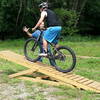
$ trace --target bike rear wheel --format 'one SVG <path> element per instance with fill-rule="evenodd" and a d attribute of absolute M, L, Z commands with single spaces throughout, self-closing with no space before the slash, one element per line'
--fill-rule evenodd
<path fill-rule="evenodd" d="M 64 73 L 72 71 L 75 67 L 76 63 L 76 57 L 74 51 L 70 48 L 65 46 L 62 46 L 58 47 L 56 51 L 55 50 L 53 54 L 54 56 L 55 61 L 54 59 L 54 65 L 57 70 L 61 72 L 65 72 Z"/>
<path fill-rule="evenodd" d="M 34 38 L 31 38 L 27 40 L 24 46 L 24 54 L 27 60 L 32 61 L 30 62 L 35 62 L 39 60 L 40 59 L 42 58 L 39 56 L 38 57 L 39 53 L 43 52 L 42 51 L 41 46 L 39 42 Z"/>

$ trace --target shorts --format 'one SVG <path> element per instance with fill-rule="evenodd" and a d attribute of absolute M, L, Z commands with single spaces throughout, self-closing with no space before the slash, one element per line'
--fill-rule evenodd
<path fill-rule="evenodd" d="M 41 31 L 40 30 L 36 30 L 33 34 L 32 32 L 32 37 L 36 38 L 37 39 L 40 35 Z"/>
<path fill-rule="evenodd" d="M 53 26 L 55 27 L 51 27 L 47 28 L 47 29 L 44 33 L 43 38 L 49 42 L 52 43 L 57 44 L 58 42 L 58 38 L 60 35 L 62 27 L 60 26 Z"/>

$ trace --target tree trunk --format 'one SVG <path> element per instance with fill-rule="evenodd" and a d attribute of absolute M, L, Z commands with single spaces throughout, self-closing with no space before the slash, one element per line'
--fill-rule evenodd
<path fill-rule="evenodd" d="M 24 1 L 20 0 L 20 6 L 17 17 L 16 24 L 16 28 L 18 24 L 18 22 L 20 15 L 22 8 L 23 2 Z"/>

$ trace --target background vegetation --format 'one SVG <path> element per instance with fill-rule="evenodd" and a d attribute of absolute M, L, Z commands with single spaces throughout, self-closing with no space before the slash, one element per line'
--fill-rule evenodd
<path fill-rule="evenodd" d="M 7 76 L 13 73 L 19 72 L 23 70 L 24 70 L 28 69 L 25 67 L 14 63 L 0 58 L 0 100 L 100 100 L 100 94 L 94 93 L 90 91 L 81 90 L 76 88 L 75 89 L 65 86 L 56 87 L 44 84 L 41 84 L 28 81 L 19 80 L 15 78 L 11 79 Z M 72 71 L 77 75 L 79 75 L 91 79 L 89 80 L 94 80 L 100 82 L 100 42 L 100 37 L 96 38 L 92 38 L 87 36 L 83 37 L 77 36 L 68 36 L 65 40 L 60 42 L 61 45 L 66 45 L 72 48 L 75 52 L 77 56 L 83 56 L 98 57 L 98 59 L 94 58 L 89 58 L 85 59 L 77 57 L 77 63 L 76 68 Z M 23 55 L 23 48 L 25 41 L 24 39 L 15 39 L 14 38 L 13 43 L 11 39 L 10 40 L 2 41 L 0 41 L 0 51 L 6 50 L 10 50 L 19 54 Z M 34 76 L 33 74 L 32 77 Z"/>
<path fill-rule="evenodd" d="M 77 34 L 79 33 L 83 35 L 86 34 L 99 35 L 100 29 L 100 0 L 63 0 L 26 0 L 0 0 L 0 39 L 3 40 L 9 38 L 17 38 L 22 37 L 24 36 L 22 32 L 22 28 L 24 25 L 28 25 L 29 27 L 33 27 L 36 23 L 39 17 L 39 10 L 37 5 L 41 2 L 44 1 L 48 1 L 49 3 L 50 9 L 52 9 L 57 13 L 60 18 L 61 19 L 63 28 L 62 35 L 71 35 L 77 33 Z"/>

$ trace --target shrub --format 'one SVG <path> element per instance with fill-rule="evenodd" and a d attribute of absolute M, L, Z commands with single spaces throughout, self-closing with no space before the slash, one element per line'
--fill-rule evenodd
<path fill-rule="evenodd" d="M 63 28 L 62 33 L 64 35 L 68 35 L 66 34 L 70 35 L 75 34 L 77 31 L 78 33 L 78 30 L 76 26 L 76 23 L 78 16 L 76 12 L 71 10 L 67 11 L 69 10 L 61 8 L 60 9 L 58 8 L 56 9 L 55 10 L 55 11 L 60 18 L 62 25 Z"/>

